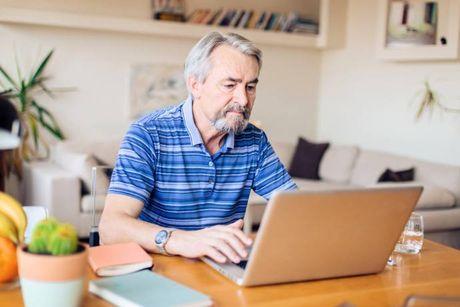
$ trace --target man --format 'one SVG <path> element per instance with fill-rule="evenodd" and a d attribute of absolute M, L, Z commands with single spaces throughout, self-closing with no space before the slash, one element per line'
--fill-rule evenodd
<path fill-rule="evenodd" d="M 236 34 L 223 35 L 214 31 L 201 39 L 191 50 L 186 60 L 184 75 L 190 95 L 186 101 L 178 106 L 158 110 L 139 120 L 130 127 L 120 148 L 100 225 L 101 239 L 105 244 L 126 241 L 136 241 L 148 251 L 194 258 L 207 256 L 218 262 L 232 261 L 236 263 L 247 256 L 247 248 L 252 242 L 241 230 L 250 190 L 268 199 L 275 190 L 289 190 L 297 188 L 277 157 L 263 132 L 247 122 L 253 107 L 261 64 L 261 51 L 246 39 Z"/>

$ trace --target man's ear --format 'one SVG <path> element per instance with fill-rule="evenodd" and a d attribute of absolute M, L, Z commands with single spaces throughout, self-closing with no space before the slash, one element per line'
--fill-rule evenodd
<path fill-rule="evenodd" d="M 195 99 L 199 99 L 201 95 L 202 83 L 194 76 L 189 76 L 188 80 L 187 81 L 187 86 L 190 91 L 192 95 Z"/>

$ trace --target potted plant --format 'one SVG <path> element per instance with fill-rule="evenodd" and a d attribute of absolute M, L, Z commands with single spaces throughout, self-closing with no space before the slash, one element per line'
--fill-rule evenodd
<path fill-rule="evenodd" d="M 86 287 L 86 272 L 88 251 L 85 245 L 78 243 L 77 233 L 74 227 L 69 224 L 63 224 L 52 218 L 48 218 L 39 222 L 33 230 L 30 243 L 27 245 L 23 245 L 18 248 L 18 257 L 19 275 L 24 302 L 26 306 L 79 306 L 82 300 L 84 291 Z"/>
<path fill-rule="evenodd" d="M 50 50 L 47 54 L 40 62 L 38 66 L 33 70 L 29 76 L 25 77 L 20 70 L 18 61 L 16 59 L 17 75 L 16 81 L 0 64 L 0 94 L 14 102 L 20 116 L 22 127 L 22 145 L 21 152 L 22 156 L 26 161 L 39 158 L 47 158 L 49 154 L 49 146 L 43 137 L 40 129 L 43 128 L 58 140 L 64 140 L 65 136 L 51 112 L 41 104 L 37 100 L 38 95 L 46 94 L 53 99 L 55 91 L 67 91 L 72 89 L 66 88 L 49 88 L 47 84 L 49 77 L 44 75 L 45 69 L 53 54 L 54 50 Z"/>

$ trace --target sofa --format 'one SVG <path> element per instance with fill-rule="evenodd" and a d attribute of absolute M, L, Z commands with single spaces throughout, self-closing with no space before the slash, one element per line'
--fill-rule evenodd
<path fill-rule="evenodd" d="M 425 237 L 432 240 L 460 249 L 460 167 L 429 162 L 379 151 L 369 150 L 353 146 L 331 144 L 325 152 L 319 164 L 319 176 L 322 180 L 314 180 L 298 178 L 293 178 L 300 190 L 313 191 L 347 189 L 365 187 L 409 185 L 422 185 L 424 190 L 416 206 L 415 212 L 423 216 L 424 222 Z M 267 201 L 253 192 L 248 202 L 248 207 L 246 217 L 245 232 L 251 232 L 253 225 L 260 223 Z M 387 168 L 396 170 L 415 168 L 415 176 L 414 181 L 408 182 L 386 183 L 376 183 L 381 175 Z M 273 146 L 283 164 L 288 170 L 292 161 L 296 147 L 290 143 L 273 142 Z"/>
<path fill-rule="evenodd" d="M 316 191 L 334 189 L 347 189 L 359 187 L 369 187 L 388 183 L 377 183 L 377 179 L 385 169 L 390 168 L 395 170 L 415 167 L 415 182 L 395 183 L 424 185 L 424 190 L 415 211 L 424 217 L 425 233 L 428 238 L 460 249 L 460 167 L 422 161 L 417 159 L 345 145 L 331 144 L 324 154 L 319 165 L 319 175 L 322 180 L 313 180 L 298 178 L 293 179 L 301 190 Z M 25 165 L 23 188 L 26 205 L 45 206 L 51 215 L 76 226 L 80 237 L 87 237 L 93 221 L 92 208 L 96 211 L 96 224 L 104 205 L 105 195 L 109 182 L 109 178 L 103 169 L 96 168 L 92 174 L 92 168 L 99 165 L 114 165 L 121 137 L 116 137 L 102 141 L 66 141 L 53 146 L 50 159 L 46 161 L 34 162 Z M 252 193 L 249 199 L 245 222 L 245 231 L 250 233 L 253 225 L 260 223 L 266 203 L 262 197 Z M 282 142 L 272 142 L 273 147 L 283 164 L 289 169 L 296 145 Z M 96 195 L 94 204 L 90 194 L 92 175 L 96 178 Z"/>

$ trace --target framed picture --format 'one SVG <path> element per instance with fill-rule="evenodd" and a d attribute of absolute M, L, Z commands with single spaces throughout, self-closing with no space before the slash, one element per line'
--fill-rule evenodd
<path fill-rule="evenodd" d="M 387 60 L 413 61 L 422 60 L 453 60 L 458 58 L 459 52 L 460 8 L 460 1 L 456 0 L 380 0 L 379 11 L 379 37 L 377 49 L 377 54 L 379 58 Z"/>
<path fill-rule="evenodd" d="M 172 105 L 176 105 L 187 98 L 187 90 L 183 75 L 183 67 L 180 65 L 156 64 L 135 64 L 131 66 L 130 77 L 130 85 L 129 98 L 130 102 L 129 111 L 130 118 L 134 119 L 147 114 L 157 109 Z"/>

